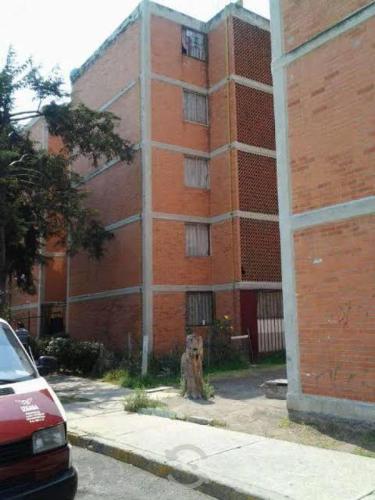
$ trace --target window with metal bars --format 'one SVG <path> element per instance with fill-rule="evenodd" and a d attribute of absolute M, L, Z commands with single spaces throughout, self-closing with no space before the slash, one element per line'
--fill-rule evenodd
<path fill-rule="evenodd" d="M 186 120 L 203 124 L 208 124 L 208 111 L 207 96 L 193 91 L 183 90 L 184 108 L 184 119 Z"/>
<path fill-rule="evenodd" d="M 201 326 L 208 325 L 212 324 L 214 315 L 214 309 L 213 292 L 188 292 L 186 295 L 186 320 L 187 326 Z"/>
<path fill-rule="evenodd" d="M 210 228 L 209 224 L 195 223 L 185 223 L 185 236 L 186 252 L 186 256 L 194 257 L 209 256 L 210 254 Z"/>
<path fill-rule="evenodd" d="M 182 53 L 194 58 L 205 61 L 207 60 L 207 38 L 206 34 L 184 27 L 182 29 Z"/>
<path fill-rule="evenodd" d="M 204 158 L 186 156 L 184 164 L 185 166 L 185 186 L 204 189 L 209 189 L 209 177 L 208 160 Z"/>

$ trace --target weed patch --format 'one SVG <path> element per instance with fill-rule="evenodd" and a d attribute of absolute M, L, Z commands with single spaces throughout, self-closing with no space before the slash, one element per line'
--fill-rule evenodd
<path fill-rule="evenodd" d="M 124 403 L 124 407 L 125 411 L 136 413 L 141 409 L 150 408 L 163 408 L 167 406 L 165 404 L 157 400 L 150 398 L 146 392 L 141 389 L 137 389 L 134 393 L 126 397 Z"/>

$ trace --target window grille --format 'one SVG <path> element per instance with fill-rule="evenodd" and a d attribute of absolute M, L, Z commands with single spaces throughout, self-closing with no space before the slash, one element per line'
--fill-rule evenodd
<path fill-rule="evenodd" d="M 207 96 L 194 92 L 184 90 L 183 94 L 184 96 L 184 116 L 185 120 L 206 124 L 208 123 L 208 113 Z"/>
<path fill-rule="evenodd" d="M 183 54 L 205 61 L 207 60 L 207 40 L 205 34 L 188 28 L 182 28 L 182 50 Z"/>
<path fill-rule="evenodd" d="M 208 160 L 203 158 L 197 157 L 185 157 L 185 185 L 190 187 L 194 187 L 198 188 L 207 189 L 209 188 L 209 179 Z"/>
<path fill-rule="evenodd" d="M 208 224 L 196 223 L 186 223 L 185 226 L 186 252 L 186 256 L 210 256 L 210 230 Z"/>
<path fill-rule="evenodd" d="M 213 292 L 188 292 L 186 295 L 186 322 L 188 326 L 193 326 L 208 325 L 212 324 L 213 320 Z"/>

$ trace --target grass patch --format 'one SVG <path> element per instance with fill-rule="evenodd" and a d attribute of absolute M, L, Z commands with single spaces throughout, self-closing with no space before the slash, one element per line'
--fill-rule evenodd
<path fill-rule="evenodd" d="M 120 385 L 120 382 L 127 373 L 127 371 L 122 369 L 117 369 L 109 371 L 103 376 L 103 381 L 106 382 Z"/>
<path fill-rule="evenodd" d="M 279 422 L 278 427 L 284 429 L 291 427 L 292 424 L 288 417 L 283 417 Z"/>
<path fill-rule="evenodd" d="M 226 421 L 225 423 L 224 421 L 217 419 L 213 419 L 209 425 L 214 427 L 218 427 L 223 428 L 227 427 Z"/>
<path fill-rule="evenodd" d="M 285 351 L 279 351 L 263 357 L 257 360 L 256 364 L 261 366 L 265 366 L 282 365 L 286 363 L 286 355 Z"/>
<path fill-rule="evenodd" d="M 354 449 L 354 454 L 358 454 L 357 455 L 369 458 L 375 458 L 375 452 L 373 451 L 358 447 Z"/>
<path fill-rule="evenodd" d="M 134 393 L 126 397 L 124 403 L 124 409 L 129 412 L 137 412 L 141 409 L 148 408 L 164 408 L 167 406 L 160 401 L 150 398 L 146 392 L 141 389 L 137 389 Z"/>
<path fill-rule="evenodd" d="M 215 390 L 213 386 L 209 383 L 208 379 L 203 380 L 203 399 L 207 400 L 207 401 L 215 396 Z M 186 394 L 185 387 L 183 380 L 181 378 L 180 383 L 180 395 L 183 396 Z"/>
<path fill-rule="evenodd" d="M 213 386 L 206 380 L 205 380 L 203 384 L 203 398 L 206 400 L 208 400 L 214 397 L 215 395 L 215 390 Z"/>
<path fill-rule="evenodd" d="M 117 369 L 106 373 L 103 379 L 104 381 L 118 385 L 125 388 L 136 389 L 148 389 L 167 385 L 170 386 L 178 386 L 180 377 L 171 375 L 169 376 L 160 376 L 149 374 L 145 376 L 137 375 L 132 375 L 125 369 Z"/>
<path fill-rule="evenodd" d="M 165 386 L 180 387 L 180 374 L 171 374 L 167 375 L 163 374 L 156 374 L 150 373 L 145 376 L 137 375 L 132 375 L 125 369 L 118 369 L 109 371 L 105 374 L 102 380 L 125 388 L 136 389 L 147 389 Z M 249 368 L 249 363 L 244 360 L 234 360 L 236 361 L 225 362 L 220 366 L 211 367 L 204 370 L 205 375 L 217 375 L 219 376 L 227 372 L 231 373 L 240 370 L 245 370 Z M 206 387 L 207 394 L 212 393 L 213 387 Z"/>

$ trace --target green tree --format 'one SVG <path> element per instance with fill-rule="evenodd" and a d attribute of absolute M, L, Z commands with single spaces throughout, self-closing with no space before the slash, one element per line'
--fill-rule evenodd
<path fill-rule="evenodd" d="M 12 279 L 21 290 L 31 293 L 35 291 L 32 268 L 39 262 L 43 263 L 43 241 L 55 236 L 59 242 L 67 246 L 67 250 L 72 254 L 83 248 L 93 258 L 100 258 L 105 250 L 105 242 L 114 236 L 104 228 L 97 213 L 85 206 L 85 193 L 80 189 L 81 177 L 68 168 L 80 154 L 89 159 L 94 168 L 100 163 L 117 158 L 129 162 L 132 158 L 132 146 L 116 134 L 115 129 L 117 117 L 111 113 L 94 111 L 81 104 L 75 105 L 68 101 L 68 95 L 63 90 L 63 80 L 56 71 L 44 78 L 31 59 L 21 64 L 17 62 L 14 51 L 10 49 L 4 66 L 0 72 L 0 315 L 7 305 L 9 284 Z M 62 149 L 54 154 L 42 149 L 31 139 L 30 134 L 23 125 L 28 118 L 44 118 L 50 134 L 61 137 Z M 35 105 L 31 110 L 20 111 L 15 109 L 16 92 L 26 89 L 33 92 Z"/>

